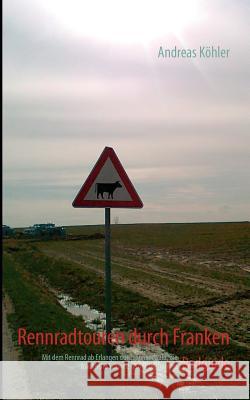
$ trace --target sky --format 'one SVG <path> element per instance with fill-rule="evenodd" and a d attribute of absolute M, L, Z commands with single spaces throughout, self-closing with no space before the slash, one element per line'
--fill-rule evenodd
<path fill-rule="evenodd" d="M 246 0 L 129 0 L 125 1 L 67 0 L 5 0 L 3 6 L 3 146 L 3 223 L 12 226 L 28 226 L 37 223 L 53 222 L 60 225 L 102 224 L 104 217 L 104 209 L 73 209 L 72 202 L 105 146 L 113 147 L 144 203 L 144 208 L 138 210 L 128 209 L 113 209 L 111 220 L 121 223 L 162 222 L 237 221 L 249 220 L 250 214 L 250 111 L 250 64 L 249 27 L 250 3 Z M 158 58 L 159 48 L 197 49 L 212 46 L 230 49 L 228 58 Z"/>

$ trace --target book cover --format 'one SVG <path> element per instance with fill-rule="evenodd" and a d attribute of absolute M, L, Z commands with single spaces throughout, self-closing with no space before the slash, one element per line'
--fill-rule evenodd
<path fill-rule="evenodd" d="M 248 398 L 248 377 L 249 343 L 247 337 L 249 322 L 250 226 L 249 221 L 250 136 L 249 131 L 249 2 L 245 0 L 114 1 L 78 0 L 5 0 L 3 4 L 3 259 L 2 398 L 146 398 Z"/>

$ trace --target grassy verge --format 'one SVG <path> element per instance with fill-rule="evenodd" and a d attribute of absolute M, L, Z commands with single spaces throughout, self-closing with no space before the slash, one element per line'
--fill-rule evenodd
<path fill-rule="evenodd" d="M 17 330 L 21 327 L 25 327 L 27 331 L 38 332 L 62 332 L 71 333 L 75 327 L 83 332 L 89 331 L 84 325 L 81 318 L 72 316 L 63 309 L 57 302 L 53 295 L 47 292 L 38 282 L 36 277 L 23 268 L 13 256 L 6 254 L 4 256 L 4 287 L 10 297 L 16 313 L 8 315 L 8 320 L 13 330 L 13 336 L 14 342 L 17 342 Z M 23 360 L 41 360 L 43 354 L 47 353 L 54 354 L 67 354 L 75 355 L 103 353 L 103 346 L 75 346 L 67 345 L 63 346 L 27 345 L 22 345 Z"/>

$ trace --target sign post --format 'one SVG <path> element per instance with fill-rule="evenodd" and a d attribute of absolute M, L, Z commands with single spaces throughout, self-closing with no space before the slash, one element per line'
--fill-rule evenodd
<path fill-rule="evenodd" d="M 110 208 L 105 208 L 105 301 L 106 321 L 106 336 L 107 338 L 110 332 L 111 334 L 112 328 L 111 304 L 112 298 L 111 283 L 111 239 L 110 218 Z M 106 345 L 106 349 L 107 355 L 112 355 L 112 347 L 107 341 Z"/>
<path fill-rule="evenodd" d="M 78 208 L 105 208 L 105 302 L 106 324 L 106 335 L 112 332 L 111 303 L 112 296 L 111 279 L 111 240 L 110 217 L 110 208 L 142 208 L 143 204 L 124 169 L 113 149 L 109 147 L 105 147 L 97 162 L 73 202 L 73 207 Z M 106 348 L 107 355 L 112 355 L 112 345 L 107 343 Z"/>

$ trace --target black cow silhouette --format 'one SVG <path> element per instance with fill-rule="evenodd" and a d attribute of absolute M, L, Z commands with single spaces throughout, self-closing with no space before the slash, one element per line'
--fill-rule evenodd
<path fill-rule="evenodd" d="M 103 195 L 104 193 L 108 193 L 108 199 L 113 199 L 113 195 L 114 191 L 118 188 L 121 188 L 122 186 L 120 183 L 120 181 L 117 181 L 113 183 L 96 183 L 95 186 L 95 191 L 97 194 L 97 199 L 99 199 L 99 195 L 101 194 L 101 198 L 104 199 Z"/>

